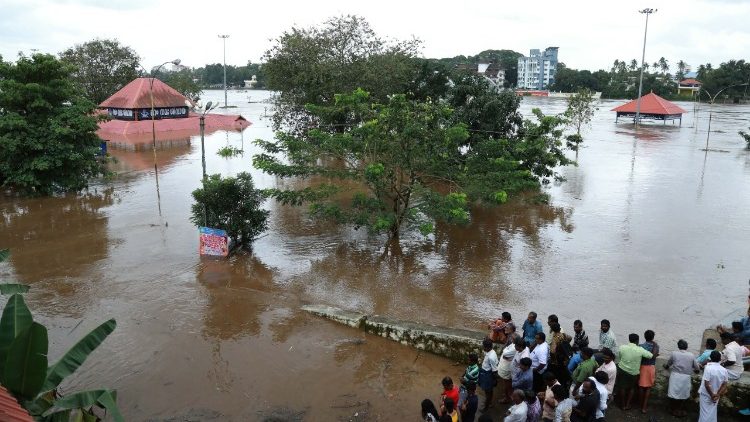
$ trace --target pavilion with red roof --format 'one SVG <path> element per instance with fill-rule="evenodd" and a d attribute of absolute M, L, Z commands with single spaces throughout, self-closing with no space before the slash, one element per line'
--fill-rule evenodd
<path fill-rule="evenodd" d="M 136 78 L 99 105 L 101 112 L 107 114 L 109 120 L 100 123 L 96 134 L 102 139 L 114 146 L 134 150 L 142 149 L 152 144 L 155 132 L 157 144 L 162 147 L 188 143 L 191 135 L 198 134 L 200 129 L 200 115 L 189 111 L 194 103 L 165 83 L 155 78 Z M 252 124 L 240 115 L 209 114 L 205 115 L 205 133 L 209 134 L 218 130 L 228 130 L 241 131 Z M 153 122 L 151 113 L 153 107 Z M 184 140 L 175 143 L 177 139 Z"/>
<path fill-rule="evenodd" d="M 681 125 L 682 114 L 687 112 L 680 107 L 651 92 L 651 93 L 641 97 L 640 112 L 640 119 L 662 120 L 665 124 L 667 120 L 679 120 Z M 626 103 L 611 110 L 617 112 L 616 121 L 621 117 L 627 117 L 635 120 L 637 105 L 637 99 Z"/>

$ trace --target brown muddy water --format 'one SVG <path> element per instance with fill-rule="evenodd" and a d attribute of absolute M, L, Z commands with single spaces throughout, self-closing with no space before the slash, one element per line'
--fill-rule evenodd
<path fill-rule="evenodd" d="M 303 210 L 267 205 L 271 212 L 269 232 L 255 243 L 253 254 L 239 254 L 226 261 L 201 260 L 197 255 L 197 230 L 188 220 L 192 190 L 200 185 L 200 142 L 195 138 L 191 145 L 158 152 L 159 196 L 150 153 L 115 152 L 119 176 L 112 182 L 94 184 L 87 194 L 74 197 L 34 199 L 0 198 L 0 247 L 12 249 L 12 259 L 0 268 L 0 277 L 33 285 L 27 299 L 36 316 L 51 328 L 51 358 L 56 358 L 90 328 L 112 316 L 118 320 L 117 330 L 65 386 L 67 390 L 107 386 L 119 390 L 119 403 L 128 420 L 417 420 L 421 398 L 437 399 L 443 375 L 460 376 L 462 366 L 301 313 L 301 304 L 319 303 L 453 327 L 480 328 L 492 317 L 507 309 L 520 321 L 528 310 L 559 315 L 566 330 L 579 317 L 594 337 L 599 319 L 609 318 L 620 342 L 630 333 L 653 329 L 665 350 L 684 336 L 696 350 L 703 328 L 744 304 L 750 261 L 750 157 L 736 131 L 750 126 L 750 106 L 716 106 L 709 153 L 704 152 L 707 115 L 705 105 L 696 118 L 690 103 L 682 127 L 650 125 L 636 131 L 629 123 L 615 124 L 611 108 L 620 102 L 603 101 L 585 138 L 578 166 L 560 169 L 568 181 L 547 187 L 551 205 L 512 204 L 478 211 L 468 228 L 438 226 L 435 237 L 404 236 L 401 250 L 384 253 L 382 238 L 308 219 Z M 242 134 L 219 132 L 206 140 L 208 173 L 232 174 L 251 170 L 259 187 L 275 186 L 278 181 L 251 169 L 252 139 L 272 137 L 265 111 L 268 91 L 230 92 L 230 100 L 254 124 Z M 548 113 L 562 112 L 563 100 L 524 98 L 523 113 L 536 106 Z M 224 160 L 215 151 L 226 144 L 245 148 L 244 156 Z M 220 100 L 222 91 L 207 91 L 204 100 Z"/>

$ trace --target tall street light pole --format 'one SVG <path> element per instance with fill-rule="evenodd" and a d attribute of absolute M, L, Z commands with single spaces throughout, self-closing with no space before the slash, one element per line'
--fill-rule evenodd
<path fill-rule="evenodd" d="M 706 144 L 705 150 L 708 151 L 709 142 L 711 129 L 712 115 L 713 107 L 715 99 L 726 89 L 744 86 L 750 86 L 750 82 L 748 83 L 739 84 L 728 86 L 723 88 L 717 92 L 713 96 L 707 91 L 701 89 L 698 94 L 704 93 L 708 96 L 710 101 L 709 110 L 709 117 L 707 133 Z"/>
<path fill-rule="evenodd" d="M 643 45 L 641 66 L 639 83 L 638 96 L 636 106 L 636 110 L 635 123 L 637 126 L 640 122 L 640 118 L 641 98 L 642 93 L 643 77 L 645 65 L 645 52 L 647 35 L 648 23 L 648 19 L 650 14 L 657 12 L 658 9 L 654 9 L 647 8 L 639 11 L 639 13 L 646 15 L 646 20 Z"/>
<path fill-rule="evenodd" d="M 223 60 L 223 80 L 225 99 L 225 103 L 224 108 L 227 108 L 228 104 L 227 103 L 227 91 L 226 68 L 226 39 L 230 36 L 228 35 L 218 35 L 218 37 L 223 39 L 223 53 L 224 51 Z"/>

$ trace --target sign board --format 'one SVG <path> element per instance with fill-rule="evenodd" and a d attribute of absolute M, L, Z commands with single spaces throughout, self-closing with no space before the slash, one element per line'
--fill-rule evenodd
<path fill-rule="evenodd" d="M 215 256 L 224 257 L 228 256 L 229 246 L 227 233 L 223 230 L 205 227 L 199 227 L 199 234 L 200 238 L 199 249 L 199 254 L 202 256 Z"/>
<path fill-rule="evenodd" d="M 176 107 L 160 108 L 158 107 L 154 109 L 154 113 L 155 119 L 177 118 L 181 118 L 188 117 L 188 107 Z M 151 119 L 151 108 L 138 109 L 139 120 L 147 120 Z"/>

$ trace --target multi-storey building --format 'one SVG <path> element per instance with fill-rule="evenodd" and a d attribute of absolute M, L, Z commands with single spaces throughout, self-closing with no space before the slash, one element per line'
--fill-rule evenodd
<path fill-rule="evenodd" d="M 541 90 L 547 89 L 554 81 L 556 71 L 558 62 L 558 47 L 549 47 L 542 51 L 535 49 L 531 49 L 529 57 L 520 57 L 518 60 L 518 88 Z"/>

